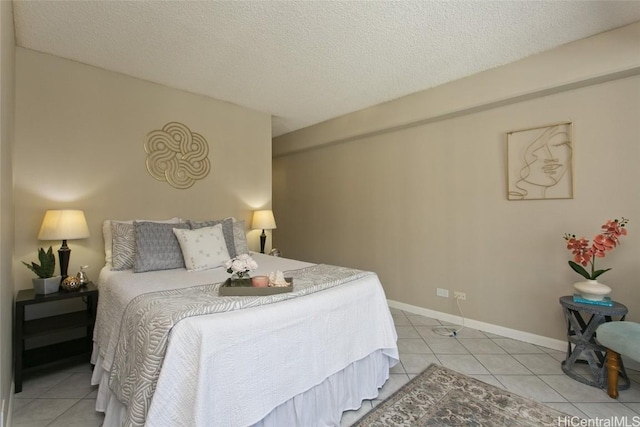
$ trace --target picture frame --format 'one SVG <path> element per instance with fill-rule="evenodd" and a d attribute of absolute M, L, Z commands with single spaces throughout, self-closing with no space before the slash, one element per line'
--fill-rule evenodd
<path fill-rule="evenodd" d="M 572 199 L 574 194 L 573 135 L 573 122 L 561 122 L 548 125 L 507 132 L 507 200 L 519 200 Z"/>

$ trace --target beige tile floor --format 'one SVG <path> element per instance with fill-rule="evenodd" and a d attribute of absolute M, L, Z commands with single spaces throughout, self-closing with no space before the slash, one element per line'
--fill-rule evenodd
<path fill-rule="evenodd" d="M 631 389 L 621 392 L 618 400 L 610 399 L 604 391 L 580 383 L 568 377 L 561 371 L 560 363 L 565 357 L 565 353 L 464 327 L 457 338 L 444 337 L 434 332 L 433 328 L 442 325 L 437 320 L 392 309 L 398 335 L 401 362 L 393 368 L 389 379 L 375 400 L 365 401 L 359 410 L 344 412 L 341 426 L 348 426 L 423 370 L 431 363 L 437 363 L 489 383 L 541 402 L 569 414 L 589 419 L 627 416 L 629 420 L 640 415 L 640 371 L 628 371 L 632 381 Z M 35 373 L 24 381 L 23 392 L 14 396 L 12 427 L 39 427 L 43 426 L 88 427 L 101 425 L 104 416 L 94 411 L 96 388 L 90 385 L 90 364 L 81 365 Z"/>
<path fill-rule="evenodd" d="M 462 329 L 456 338 L 444 337 L 434 332 L 433 328 L 443 325 L 437 320 L 405 312 L 391 308 L 398 334 L 398 344 L 401 362 L 393 368 L 390 379 L 382 389 L 378 399 L 364 402 L 360 410 L 344 412 L 341 426 L 348 426 L 423 370 L 431 363 L 437 363 L 489 383 L 543 403 L 566 413 L 588 419 L 627 416 L 630 423 L 634 416 L 640 416 L 640 372 L 627 370 L 632 380 L 631 389 L 620 392 L 618 400 L 611 399 L 604 391 L 578 382 L 565 375 L 561 369 L 560 362 L 566 358 L 566 353 L 468 328 Z"/>

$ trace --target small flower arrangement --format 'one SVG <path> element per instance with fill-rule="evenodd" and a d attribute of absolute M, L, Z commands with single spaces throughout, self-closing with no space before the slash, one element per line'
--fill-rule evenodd
<path fill-rule="evenodd" d="M 248 254 L 242 254 L 226 261 L 225 264 L 228 273 L 232 274 L 232 278 L 243 279 L 249 277 L 249 272 L 258 268 L 256 261 Z"/>
<path fill-rule="evenodd" d="M 575 235 L 571 234 L 565 234 L 564 238 L 567 242 L 567 249 L 573 252 L 574 260 L 568 262 L 572 269 L 584 277 L 588 280 L 596 280 L 600 275 L 612 269 L 610 268 L 599 270 L 595 270 L 595 262 L 596 258 L 604 258 L 607 252 L 613 250 L 619 243 L 619 237 L 628 235 L 625 227 L 629 220 L 622 217 L 622 219 L 609 220 L 601 227 L 602 233 L 595 236 L 591 245 L 589 241 L 583 237 L 577 239 Z M 589 264 L 591 265 L 591 274 L 584 268 Z"/>

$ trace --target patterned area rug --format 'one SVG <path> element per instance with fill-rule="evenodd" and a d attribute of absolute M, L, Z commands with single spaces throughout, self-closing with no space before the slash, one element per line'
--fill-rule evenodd
<path fill-rule="evenodd" d="M 441 366 L 433 363 L 424 371 L 356 422 L 353 427 L 364 427 L 375 426 L 379 427 L 456 426 L 559 426 L 558 421 L 567 415 L 551 408 Z"/>

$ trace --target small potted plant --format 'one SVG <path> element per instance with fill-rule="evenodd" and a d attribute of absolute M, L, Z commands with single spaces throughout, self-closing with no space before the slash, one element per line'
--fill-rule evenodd
<path fill-rule="evenodd" d="M 608 252 L 610 252 L 620 244 L 620 237 L 627 235 L 627 229 L 625 228 L 629 220 L 623 217 L 620 219 L 608 220 L 605 224 L 601 226 L 601 233 L 595 236 L 592 243 L 583 237 L 576 238 L 576 235 L 568 233 L 563 236 L 567 243 L 567 249 L 571 251 L 574 256 L 573 260 L 568 262 L 571 268 L 587 280 L 579 282 L 574 284 L 574 288 L 580 293 L 583 298 L 589 300 L 600 301 L 611 292 L 611 288 L 597 280 L 602 275 L 612 268 L 596 270 L 595 264 L 597 258 L 604 258 Z M 590 271 L 585 268 L 590 264 Z"/>
<path fill-rule="evenodd" d="M 23 261 L 26 267 L 35 273 L 39 277 L 32 279 L 34 288 L 36 294 L 48 294 L 58 292 L 61 280 L 61 276 L 54 276 L 55 268 L 55 258 L 51 245 L 46 253 L 42 247 L 38 251 L 38 257 L 40 264 L 33 262 L 30 265 Z"/>

